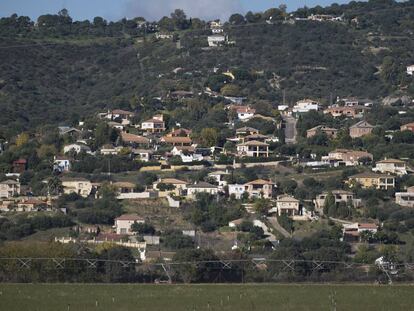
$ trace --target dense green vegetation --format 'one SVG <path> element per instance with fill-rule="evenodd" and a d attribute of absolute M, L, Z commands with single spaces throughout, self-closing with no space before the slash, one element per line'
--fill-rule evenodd
<path fill-rule="evenodd" d="M 413 80 L 405 76 L 405 66 L 412 62 L 413 42 L 412 38 L 414 9 L 412 1 L 403 2 L 371 0 L 367 2 L 353 2 L 348 5 L 335 5 L 325 8 L 301 9 L 292 14 L 299 18 L 315 13 L 344 14 L 344 22 L 330 23 L 298 21 L 294 24 L 283 22 L 286 15 L 283 10 L 272 9 L 262 13 L 232 17 L 224 28 L 236 45 L 217 50 L 202 49 L 206 46 L 208 32 L 205 28 L 205 23 L 196 19 L 188 20 L 181 10 L 158 22 L 161 30 L 174 31 L 181 47 L 171 40 L 156 40 L 153 35 L 152 22 L 141 28 L 142 18 L 109 23 L 98 17 L 92 22 L 74 22 L 66 11 L 53 15 L 40 16 L 36 25 L 26 17 L 11 16 L 0 20 L 0 56 L 2 60 L 0 67 L 0 104 L 3 112 L 0 118 L 4 135 L 46 123 L 74 123 L 81 117 L 114 107 L 139 111 L 139 118 L 145 118 L 158 110 L 170 110 L 171 122 L 178 121 L 186 126 L 200 120 L 199 127 L 219 127 L 226 118 L 220 109 L 214 109 L 218 100 L 203 98 L 180 105 L 166 98 L 170 91 L 179 90 L 201 91 L 206 85 L 223 94 L 244 96 L 260 110 L 269 113 L 282 99 L 283 90 L 289 103 L 304 97 L 313 97 L 328 103 L 331 97 L 352 95 L 378 99 L 395 92 L 413 94 Z M 224 87 L 225 78 L 219 73 L 213 74 L 213 67 L 235 70 L 236 80 Z M 273 24 L 264 23 L 271 16 L 275 18 Z M 183 68 L 175 73 L 174 68 Z M 160 102 L 154 97 L 163 97 Z"/>

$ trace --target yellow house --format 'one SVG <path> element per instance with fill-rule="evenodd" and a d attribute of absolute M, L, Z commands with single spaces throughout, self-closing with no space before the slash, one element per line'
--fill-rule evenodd
<path fill-rule="evenodd" d="M 63 188 L 63 192 L 66 194 L 76 193 L 82 196 L 83 197 L 87 197 L 91 194 L 92 190 L 92 183 L 88 180 L 84 178 L 71 178 L 65 177 L 61 179 Z"/>
<path fill-rule="evenodd" d="M 352 184 L 351 185 L 355 183 L 360 184 L 362 188 L 375 188 L 381 190 L 387 190 L 395 187 L 395 177 L 388 175 L 383 174 L 367 173 L 362 173 L 356 175 L 350 176 L 348 180 L 348 184 Z"/>

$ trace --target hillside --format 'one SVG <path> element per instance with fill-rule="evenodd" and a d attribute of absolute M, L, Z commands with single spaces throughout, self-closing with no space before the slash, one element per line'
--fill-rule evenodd
<path fill-rule="evenodd" d="M 4 137 L 25 129 L 50 123 L 59 124 L 69 124 L 79 118 L 113 107 L 136 110 L 143 119 L 158 110 L 167 110 L 181 122 L 188 116 L 183 108 L 174 114 L 177 106 L 165 99 L 169 92 L 175 90 L 190 90 L 198 94 L 207 86 L 214 88 L 217 83 L 213 68 L 217 67 L 224 71 L 237 69 L 242 72 L 233 83 L 240 96 L 246 96 L 249 103 L 263 103 L 264 107 L 275 106 L 281 102 L 285 91 L 287 104 L 302 98 L 311 97 L 326 103 L 336 96 L 357 96 L 378 100 L 393 93 L 414 95 L 413 81 L 405 76 L 405 67 L 414 61 L 413 19 L 414 9 L 412 1 L 397 3 L 393 1 L 369 1 L 369 3 L 353 3 L 346 5 L 297 11 L 292 15 L 299 16 L 315 13 L 344 15 L 344 22 L 327 22 L 297 21 L 293 23 L 280 21 L 269 24 L 261 20 L 239 23 L 231 22 L 225 24 L 225 30 L 234 45 L 213 49 L 206 49 L 209 30 L 194 25 L 185 29 L 174 29 L 175 40 L 157 40 L 151 32 L 144 34 L 124 21 L 107 25 L 103 32 L 98 32 L 96 19 L 84 33 L 79 23 L 67 20 L 68 30 L 62 26 L 50 26 L 46 30 L 20 17 L 0 20 L 0 105 L 1 111 L 0 122 Z M 200 98 L 201 117 L 217 100 Z M 161 102 L 153 100 L 154 97 L 163 97 Z M 19 29 L 11 22 L 19 23 Z M 174 68 L 183 68 L 174 73 Z"/>

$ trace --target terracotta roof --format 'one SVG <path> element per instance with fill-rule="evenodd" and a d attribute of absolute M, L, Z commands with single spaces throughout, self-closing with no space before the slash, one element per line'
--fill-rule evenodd
<path fill-rule="evenodd" d="M 256 110 L 249 107 L 241 107 L 236 109 L 237 113 L 253 113 L 253 115 L 256 111 Z"/>
<path fill-rule="evenodd" d="M 141 217 L 135 214 L 125 214 L 120 216 L 114 219 L 117 220 L 124 220 L 137 221 L 141 221 L 145 220 Z"/>
<path fill-rule="evenodd" d="M 116 110 L 112 110 L 112 114 L 127 115 L 134 115 L 134 113 L 132 112 L 120 109 L 114 109 Z"/>
<path fill-rule="evenodd" d="M 191 144 L 192 142 L 191 138 L 187 137 L 182 137 L 178 136 L 174 137 L 165 136 L 161 138 L 161 142 L 169 143 L 171 144 L 178 143 Z"/>
<path fill-rule="evenodd" d="M 280 195 L 277 197 L 277 201 L 290 202 L 297 203 L 300 201 L 298 200 L 293 197 L 289 195 Z"/>
<path fill-rule="evenodd" d="M 360 121 L 355 124 L 349 127 L 352 128 L 358 128 L 362 127 L 367 128 L 374 128 L 374 126 L 365 121 Z"/>
<path fill-rule="evenodd" d="M 272 185 L 274 184 L 270 181 L 261 179 L 257 179 L 257 180 L 252 181 L 245 184 L 246 185 Z"/>
<path fill-rule="evenodd" d="M 153 123 L 164 124 L 164 121 L 157 119 L 154 118 L 147 120 L 141 123 Z"/>
<path fill-rule="evenodd" d="M 359 229 L 376 229 L 379 227 L 376 224 L 372 223 L 359 223 L 358 226 Z"/>
<path fill-rule="evenodd" d="M 180 129 L 175 129 L 171 131 L 170 135 L 190 135 L 192 132 L 193 131 L 188 129 L 182 128 L 178 128 Z"/>
<path fill-rule="evenodd" d="M 159 183 L 168 184 L 182 184 L 184 185 L 189 184 L 185 181 L 173 178 L 164 178 L 159 181 Z"/>
<path fill-rule="evenodd" d="M 146 138 L 142 136 L 132 134 L 124 132 L 122 132 L 121 135 L 123 141 L 126 142 L 142 144 L 148 144 L 149 142 L 150 141 Z"/>
<path fill-rule="evenodd" d="M 73 182 L 78 181 L 87 182 L 91 182 L 87 179 L 82 177 L 62 177 L 61 180 L 63 182 Z"/>

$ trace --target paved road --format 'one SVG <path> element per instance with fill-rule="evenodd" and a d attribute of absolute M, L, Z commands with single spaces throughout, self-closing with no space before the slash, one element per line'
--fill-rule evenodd
<path fill-rule="evenodd" d="M 275 217 L 267 217 L 267 219 L 269 222 L 273 227 L 276 230 L 284 236 L 284 237 L 289 238 L 291 237 L 291 234 L 279 224 L 277 218 Z"/>
<path fill-rule="evenodd" d="M 284 130 L 285 138 L 285 142 L 288 144 L 292 144 L 296 143 L 296 139 L 297 133 L 296 127 L 297 121 L 294 117 L 290 116 L 282 116 L 285 126 Z"/>

